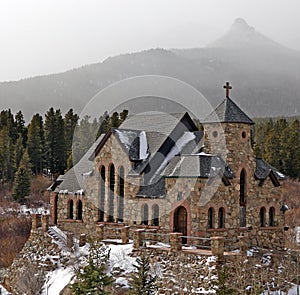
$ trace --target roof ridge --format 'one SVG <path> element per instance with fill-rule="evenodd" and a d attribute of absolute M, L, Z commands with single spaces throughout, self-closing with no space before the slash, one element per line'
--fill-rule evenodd
<path fill-rule="evenodd" d="M 203 123 L 213 123 L 217 122 L 224 123 L 243 123 L 252 125 L 255 124 L 251 118 L 228 96 L 226 96 L 226 98 L 204 119 Z"/>

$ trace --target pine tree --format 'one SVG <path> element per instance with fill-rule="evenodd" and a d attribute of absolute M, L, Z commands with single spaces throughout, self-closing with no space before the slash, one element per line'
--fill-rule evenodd
<path fill-rule="evenodd" d="M 19 135 L 19 136 L 16 143 L 15 148 L 15 160 L 16 168 L 18 169 L 22 158 L 24 153 L 23 139 L 21 135 Z"/>
<path fill-rule="evenodd" d="M 106 274 L 107 268 L 106 264 L 109 259 L 110 253 L 110 249 L 101 243 L 96 242 L 91 245 L 89 256 L 89 262 L 87 266 L 77 275 L 77 281 L 73 284 L 72 289 L 75 295 L 97 294 L 102 295 L 110 294 L 108 287 L 112 285 L 114 279 Z"/>
<path fill-rule="evenodd" d="M 15 116 L 16 132 L 17 130 L 18 136 L 22 136 L 22 143 L 25 149 L 26 146 L 27 138 L 27 131 L 28 131 L 26 127 L 25 126 L 25 122 L 24 117 L 22 111 L 19 111 Z"/>
<path fill-rule="evenodd" d="M 294 120 L 290 125 L 288 128 L 286 136 L 284 139 L 283 146 L 284 151 L 285 151 L 283 160 L 284 162 L 284 171 L 282 171 L 291 177 L 294 178 L 300 177 L 300 123 L 298 120 Z"/>
<path fill-rule="evenodd" d="M 15 171 L 15 146 L 13 142 L 13 141 L 9 135 L 9 131 L 7 126 L 3 127 L 2 126 L 2 131 L 0 128 L 0 166 L 2 185 L 7 181 L 10 182 L 13 180 Z"/>
<path fill-rule="evenodd" d="M 45 139 L 46 163 L 51 173 L 56 174 L 63 174 L 66 167 L 66 149 L 64 133 L 64 122 L 61 113 L 59 109 L 55 111 L 52 106 L 48 111 L 45 116 L 45 124 L 44 129 Z"/>
<path fill-rule="evenodd" d="M 44 152 L 44 139 L 43 122 L 42 118 L 39 114 L 35 114 L 32 118 L 32 119 L 28 128 L 28 138 L 27 142 L 28 152 L 31 164 L 32 164 L 32 172 L 37 175 L 38 174 L 42 173 L 44 158 L 43 160 Z"/>
<path fill-rule="evenodd" d="M 21 165 L 18 169 L 16 173 L 15 178 L 13 190 L 13 197 L 15 201 L 20 202 L 20 203 L 24 201 L 24 197 L 28 196 L 30 192 L 30 178 L 28 170 L 25 166 Z"/>
<path fill-rule="evenodd" d="M 62 117 L 61 111 L 58 109 L 55 113 L 55 132 L 56 136 L 55 151 L 54 155 L 55 157 L 55 173 L 63 174 L 65 172 L 66 166 L 67 155 L 66 151 L 65 136 L 65 130 L 64 121 Z"/>
<path fill-rule="evenodd" d="M 64 129 L 65 138 L 66 152 L 67 166 L 67 170 L 71 168 L 73 166 L 71 161 L 69 160 L 72 159 L 72 147 L 74 132 L 78 122 L 79 118 L 79 116 L 78 115 L 73 113 L 73 109 L 70 109 L 66 114 L 64 118 L 64 125 L 65 131 Z"/>
<path fill-rule="evenodd" d="M 100 125 L 99 129 L 97 133 L 97 138 L 102 134 L 107 132 L 109 128 L 109 116 L 107 112 L 105 112 L 99 119 L 99 125 Z"/>
<path fill-rule="evenodd" d="M 130 285 L 130 294 L 133 295 L 148 295 L 155 294 L 156 290 L 157 290 L 156 281 L 156 276 L 151 274 L 150 267 L 149 257 L 142 255 L 143 256 L 137 258 L 137 264 L 133 266 L 136 268 L 136 272 L 133 273 L 131 278 Z"/>
<path fill-rule="evenodd" d="M 120 121 L 118 112 L 114 112 L 110 118 L 109 123 L 109 128 L 118 127 L 120 125 Z"/>
<path fill-rule="evenodd" d="M 128 110 L 124 109 L 120 114 L 120 123 L 124 122 L 128 116 L 128 112 L 129 114 Z"/>
<path fill-rule="evenodd" d="M 76 164 L 89 149 L 92 145 L 95 142 L 98 129 L 98 123 L 94 121 L 90 122 L 91 117 L 87 115 L 85 115 L 80 121 L 79 125 L 75 130 L 74 134 L 73 151 L 73 163 Z"/>

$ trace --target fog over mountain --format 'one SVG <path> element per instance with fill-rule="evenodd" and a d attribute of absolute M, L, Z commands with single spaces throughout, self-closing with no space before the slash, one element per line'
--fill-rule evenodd
<path fill-rule="evenodd" d="M 300 115 L 300 52 L 287 48 L 263 35 L 250 26 L 242 19 L 237 19 L 225 35 L 203 48 L 181 49 L 150 49 L 145 51 L 111 57 L 100 63 L 89 65 L 62 73 L 26 79 L 15 82 L 0 82 L 0 99 L 2 108 L 11 108 L 14 113 L 21 108 L 27 120 L 36 112 L 44 113 L 51 106 L 59 108 L 64 112 L 73 107 L 75 111 L 80 113 L 82 109 L 94 95 L 107 86 L 122 79 L 139 75 L 161 75 L 173 77 L 188 83 L 203 93 L 213 106 L 217 105 L 224 97 L 223 85 L 228 80 L 233 86 L 231 96 L 248 114 L 255 117 Z M 99 115 L 106 110 L 99 110 Z"/>

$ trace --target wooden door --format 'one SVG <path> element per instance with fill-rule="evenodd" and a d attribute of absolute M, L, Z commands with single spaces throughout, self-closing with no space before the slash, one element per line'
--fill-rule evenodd
<path fill-rule="evenodd" d="M 183 234 L 183 236 L 187 236 L 187 211 L 184 207 L 180 206 L 182 207 L 177 208 L 174 215 L 174 230 L 175 232 L 179 232 Z M 182 241 L 185 244 L 187 242 L 187 238 L 183 238 Z"/>

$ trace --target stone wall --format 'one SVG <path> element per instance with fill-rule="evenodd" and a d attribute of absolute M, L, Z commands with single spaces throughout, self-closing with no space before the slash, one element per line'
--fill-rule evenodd
<path fill-rule="evenodd" d="M 215 290 L 217 283 L 217 278 L 216 261 L 207 256 L 194 255 L 189 253 L 179 252 L 168 252 L 157 249 L 142 249 L 134 254 L 139 256 L 143 255 L 147 255 L 150 259 L 154 272 L 158 275 L 157 282 L 158 290 L 158 294 L 173 295 L 182 294 L 186 294 L 186 295 L 195 293 L 200 294 L 206 294 L 205 291 L 210 290 Z"/>
<path fill-rule="evenodd" d="M 35 295 L 39 292 L 44 283 L 46 272 L 55 270 L 60 263 L 65 263 L 68 258 L 64 257 L 56 244 L 52 243 L 52 240 L 49 236 L 45 235 L 43 230 L 40 228 L 35 230 L 32 230 L 31 235 L 21 251 L 7 270 L 7 274 L 4 278 L 3 284 L 12 294 L 19 295 Z"/>
<path fill-rule="evenodd" d="M 128 225 L 143 228 L 142 213 L 143 206 L 147 204 L 149 211 L 149 217 L 148 226 L 152 225 L 154 208 L 155 204 L 159 206 L 159 225 L 156 229 L 166 232 L 173 232 L 175 225 L 174 215 L 178 207 L 184 207 L 187 212 L 187 236 L 203 237 L 222 236 L 229 238 L 234 238 L 249 231 L 250 245 L 266 245 L 266 240 L 259 241 L 260 238 L 274 241 L 278 245 L 283 243 L 281 231 L 285 224 L 284 215 L 280 210 L 283 198 L 283 192 L 281 187 L 275 187 L 269 177 L 265 180 L 262 186 L 254 177 L 255 161 L 250 141 L 250 125 L 244 124 L 221 123 L 221 132 L 215 124 L 204 124 L 205 138 L 212 140 L 206 147 L 209 153 L 210 144 L 215 144 L 217 149 L 224 139 L 227 155 L 226 160 L 236 177 L 230 180 L 230 185 L 226 187 L 220 178 L 211 179 L 181 178 L 166 178 L 166 192 L 164 198 L 137 198 L 136 195 L 143 180 L 142 176 L 128 176 L 128 172 L 133 168 L 126 154 L 113 134 L 108 139 L 96 157 L 93 174 L 85 177 L 85 195 L 59 194 L 58 199 L 58 209 L 57 214 L 59 226 L 66 230 L 79 233 L 91 234 L 96 231 L 96 227 L 99 223 L 100 193 L 101 189 L 100 174 L 101 169 L 105 166 L 105 189 L 104 222 L 109 222 L 110 168 L 113 163 L 115 168 L 114 183 L 114 207 L 112 224 Z M 245 227 L 240 228 L 240 175 L 243 168 L 246 174 L 245 193 L 246 223 Z M 119 174 L 120 166 L 124 168 L 125 179 L 124 186 L 124 208 L 123 223 L 118 220 L 120 197 L 120 181 Z M 79 200 L 83 203 L 83 209 L 82 220 L 76 220 L 76 207 Z M 269 228 L 269 211 L 271 207 L 275 207 L 275 225 Z M 72 220 L 68 218 L 68 203 L 71 199 L 74 204 L 74 216 Z M 261 228 L 260 211 L 262 207 L 266 209 L 266 222 L 265 227 Z M 213 227 L 208 229 L 208 211 L 210 207 L 213 212 Z M 224 222 L 223 227 L 219 228 L 219 209 L 224 211 Z M 213 134 L 217 129 L 219 133 L 215 138 Z"/>

